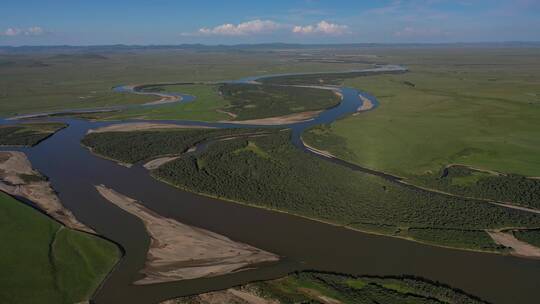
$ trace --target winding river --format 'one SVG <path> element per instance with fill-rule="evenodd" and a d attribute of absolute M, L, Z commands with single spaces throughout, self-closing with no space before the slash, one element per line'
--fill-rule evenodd
<path fill-rule="evenodd" d="M 95 156 L 80 145 L 80 141 L 89 129 L 105 126 L 120 122 L 94 122 L 70 118 L 46 118 L 69 123 L 68 127 L 33 148 L 3 148 L 3 150 L 17 150 L 25 152 L 36 169 L 49 177 L 63 204 L 81 220 L 104 236 L 118 243 L 125 251 L 124 257 L 94 296 L 95 303 L 154 303 L 170 298 L 225 288 L 253 281 L 280 277 L 294 270 L 313 269 L 363 275 L 415 275 L 445 283 L 494 303 L 537 303 L 540 296 L 540 261 L 499 255 L 440 248 L 394 238 L 367 234 L 290 215 L 223 201 L 179 190 L 152 178 L 140 164 L 129 168 Z M 93 187 L 101 183 L 123 194 L 141 201 L 149 208 L 164 216 L 173 218 L 185 224 L 201 227 L 282 256 L 279 262 L 223 276 L 143 286 L 130 284 L 141 276 L 137 272 L 143 267 L 149 242 L 148 236 L 141 222 L 136 218 L 103 199 Z M 286 125 L 293 130 L 292 144 L 314 155 L 303 144 L 300 136 L 305 129 L 315 125 L 329 123 L 354 112 L 362 105 L 359 93 L 377 106 L 378 102 L 372 95 L 349 88 L 338 88 L 344 98 L 339 105 L 323 112 L 313 120 Z M 273 126 L 241 125 L 230 123 L 209 123 L 190 121 L 158 121 L 186 125 L 210 126 L 226 128 L 283 127 Z M 366 72 L 403 72 L 402 67 L 383 67 Z M 184 103 L 192 101 L 193 97 L 181 94 Z M 351 167 L 350 164 L 333 159 L 332 161 Z M 255 77 L 241 80 L 247 82 L 259 79 Z M 116 90 L 127 90 L 126 86 Z"/>

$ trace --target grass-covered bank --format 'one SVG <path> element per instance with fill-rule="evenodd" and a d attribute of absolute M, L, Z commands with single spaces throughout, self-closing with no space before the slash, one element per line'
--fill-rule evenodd
<path fill-rule="evenodd" d="M 206 151 L 183 156 L 167 163 L 152 172 L 155 177 L 187 190 L 265 208 L 273 209 L 370 232 L 396 236 L 444 246 L 487 251 L 498 251 L 502 249 L 491 240 L 484 230 L 511 227 L 540 227 L 540 216 L 516 210 L 512 210 L 472 200 L 416 190 L 395 184 L 378 177 L 356 172 L 338 165 L 306 154 L 289 144 L 289 131 L 275 132 L 266 136 L 234 139 L 212 143 Z M 172 142 L 193 142 L 196 134 L 161 131 L 150 136 L 144 132 L 128 132 L 121 134 L 91 133 L 83 142 L 92 137 L 91 147 L 108 157 L 115 158 L 139 149 L 147 150 L 144 158 L 156 157 L 169 153 L 160 142 L 165 139 Z M 118 160 L 140 160 L 143 156 L 132 158 L 127 157 Z M 215 129 L 196 132 L 217 132 Z M 148 150 L 152 146 L 164 148 Z"/>
<path fill-rule="evenodd" d="M 292 274 L 280 279 L 253 283 L 231 289 L 194 296 L 181 298 L 164 302 L 168 304 L 206 304 L 222 302 L 223 303 L 262 303 L 266 304 L 289 303 L 361 304 L 383 303 L 388 304 L 408 303 L 421 304 L 476 304 L 487 303 L 480 299 L 445 285 L 415 277 L 380 277 L 358 276 L 307 271 Z M 245 302 L 241 299 L 248 299 L 253 300 Z"/>
<path fill-rule="evenodd" d="M 0 191 L 0 240 L 2 240 L 2 249 L 0 255 L 0 303 L 63 303 L 70 304 L 88 300 L 93 293 L 120 257 L 120 252 L 116 245 L 95 236 L 66 228 L 48 217 L 5 194 Z"/>
<path fill-rule="evenodd" d="M 411 70 L 407 73 L 398 75 L 381 75 L 348 79 L 343 84 L 369 92 L 377 97 L 381 107 L 364 115 L 352 116 L 336 122 L 324 129 L 319 128 L 304 134 L 304 138 L 309 144 L 366 167 L 408 177 L 437 172 L 449 164 L 461 164 L 477 168 L 530 176 L 540 176 L 540 123 L 540 67 L 538 53 L 525 49 L 501 49 L 485 50 L 462 50 L 431 52 L 424 50 L 411 50 L 400 54 L 394 53 L 388 56 L 394 62 L 401 62 Z"/>
<path fill-rule="evenodd" d="M 33 146 L 37 144 L 55 133 L 61 129 L 67 127 L 67 125 L 63 123 L 22 123 L 15 125 L 6 125 L 0 126 L 0 146 Z"/>

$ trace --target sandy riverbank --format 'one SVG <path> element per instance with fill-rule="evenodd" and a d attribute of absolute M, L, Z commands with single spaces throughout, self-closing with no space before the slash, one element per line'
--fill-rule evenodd
<path fill-rule="evenodd" d="M 302 139 L 301 140 L 302 142 L 305 147 L 312 152 L 328 158 L 336 158 L 333 154 L 328 151 L 318 149 L 308 144 Z"/>
<path fill-rule="evenodd" d="M 216 276 L 234 272 L 251 265 L 264 262 L 278 261 L 278 256 L 245 244 L 233 241 L 224 236 L 202 229 L 183 224 L 173 219 L 164 217 L 152 211 L 136 201 L 102 185 L 96 187 L 99 193 L 107 200 L 142 220 L 151 239 L 145 266 L 141 271 L 146 277 L 134 283 L 137 284 L 150 284 L 206 277 Z"/>
<path fill-rule="evenodd" d="M 225 303 L 236 304 L 279 304 L 280 302 L 276 300 L 272 300 L 266 299 L 249 291 L 238 288 L 230 288 L 230 289 L 219 291 L 205 293 L 198 295 L 190 297 L 187 303 L 185 299 L 178 299 L 168 300 L 160 303 L 163 304 L 181 304 L 185 303 L 200 304 L 221 304 Z"/>
<path fill-rule="evenodd" d="M 164 124 L 158 123 L 136 122 L 132 123 L 125 123 L 115 124 L 104 127 L 89 130 L 88 133 L 118 132 L 144 131 L 163 129 L 210 129 L 211 127 L 200 126 L 171 124 L 163 123 Z"/>
<path fill-rule="evenodd" d="M 20 152 L 9 151 L 5 152 L 0 152 L 0 190 L 12 195 L 22 197 L 34 203 L 41 210 L 53 218 L 70 228 L 95 234 L 95 232 L 90 228 L 78 221 L 72 213 L 62 205 L 58 197 L 52 188 L 49 182 L 42 177 L 37 171 L 33 170 L 31 164 L 24 153 Z"/>
<path fill-rule="evenodd" d="M 362 112 L 367 111 L 373 109 L 374 105 L 372 101 L 369 99 L 361 95 L 359 95 L 359 99 L 362 100 L 362 104 L 359 108 L 358 106 L 356 113 L 352 114 L 354 115 L 357 115 L 361 113 Z"/>
<path fill-rule="evenodd" d="M 158 100 L 152 101 L 153 102 L 149 102 L 142 104 L 145 106 L 157 105 L 164 104 L 179 102 L 182 100 L 182 97 L 158 93 L 151 93 L 151 95 L 156 95 L 154 96 L 162 97 Z"/>
<path fill-rule="evenodd" d="M 318 111 L 310 111 L 292 114 L 282 116 L 265 118 L 259 119 L 248 120 L 238 121 L 220 121 L 224 123 L 241 124 L 266 125 L 282 125 L 302 122 L 313 119 L 318 115 L 324 111 L 320 110 Z"/>
<path fill-rule="evenodd" d="M 517 256 L 521 257 L 534 258 L 540 259 L 540 248 L 534 246 L 522 241 L 518 240 L 513 234 L 500 231 L 487 231 L 490 236 L 496 243 L 512 249 L 511 254 Z"/>

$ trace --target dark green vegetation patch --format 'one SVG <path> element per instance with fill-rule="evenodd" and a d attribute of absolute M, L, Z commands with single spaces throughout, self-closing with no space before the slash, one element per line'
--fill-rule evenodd
<path fill-rule="evenodd" d="M 230 103 L 230 107 L 226 110 L 236 114 L 238 120 L 252 119 L 279 116 L 308 111 L 321 110 L 335 106 L 340 103 L 340 99 L 333 91 L 313 88 L 306 88 L 268 85 L 244 84 L 226 84 L 220 87 L 220 91 L 223 97 Z"/>
<path fill-rule="evenodd" d="M 92 294 L 119 258 L 119 250 L 114 244 L 94 236 L 66 228 L 42 214 L 5 194 L 0 191 L 0 237 L 2 244 L 0 263 L 0 303 L 62 303 L 71 304 L 88 300 Z"/>
<path fill-rule="evenodd" d="M 314 303 L 372 304 L 376 303 L 393 304 L 480 304 L 485 302 L 475 297 L 442 284 L 415 277 L 404 276 L 394 277 L 378 277 L 358 276 L 307 271 L 292 274 L 280 279 L 268 281 L 253 283 L 235 288 L 267 300 L 272 303 Z M 204 296 L 191 296 L 177 299 L 173 303 L 206 304 L 211 303 Z"/>
<path fill-rule="evenodd" d="M 497 246 L 486 238 L 481 230 L 508 227 L 539 227 L 540 215 L 495 206 L 482 202 L 412 189 L 395 184 L 378 177 L 356 172 L 338 165 L 306 154 L 290 144 L 288 131 L 275 132 L 266 136 L 236 139 L 211 143 L 205 151 L 187 155 L 165 164 L 152 172 L 155 177 L 191 191 L 271 209 L 275 209 L 348 226 L 362 230 L 415 238 L 431 243 L 472 249 L 497 250 Z M 88 135 L 93 139 L 92 147 L 106 156 L 124 161 L 155 157 L 169 153 L 182 151 L 201 138 L 206 138 L 203 132 L 232 132 L 224 130 L 187 130 L 147 134 L 146 132 L 119 133 L 96 133 Z M 163 143 L 164 139 L 179 146 L 172 149 Z M 417 229 L 433 228 L 434 230 L 413 230 L 410 236 L 407 231 L 412 228 Z M 131 157 L 140 150 L 145 152 Z M 248 134 L 255 131 L 242 130 Z"/>
<path fill-rule="evenodd" d="M 428 186 L 452 193 L 465 196 L 474 197 L 518 204 L 536 208 L 540 208 L 540 179 L 530 178 L 515 174 L 500 174 L 481 171 L 463 166 L 451 166 L 444 169 L 442 173 L 438 176 L 428 175 L 418 177 L 419 180 Z"/>
<path fill-rule="evenodd" d="M 350 72 L 322 73 L 316 73 L 300 75 L 279 76 L 260 79 L 261 83 L 279 85 L 341 85 L 346 79 L 383 74 L 401 74 L 406 72 L 404 71 L 381 72 L 352 71 Z"/>
<path fill-rule="evenodd" d="M 369 304 L 375 303 L 394 304 L 402 303 L 431 304 L 447 303 L 452 304 L 478 304 L 486 302 L 462 292 L 437 283 L 413 277 L 371 277 L 359 276 L 359 277 L 335 274 L 312 272 L 300 272 L 278 280 L 253 284 L 264 297 L 278 300 L 282 303 L 334 303 Z M 333 302 L 328 299 L 338 300 Z"/>
<path fill-rule="evenodd" d="M 66 127 L 68 125 L 61 123 L 27 123 L 23 124 L 0 126 L 0 145 L 21 146 L 33 146 L 57 132 L 59 130 Z"/>
<path fill-rule="evenodd" d="M 494 243 L 492 239 L 486 231 L 480 230 L 447 229 L 419 228 L 412 228 L 407 230 L 405 235 L 407 235 L 415 239 L 429 243 L 443 243 L 452 247 L 478 249 L 476 250 L 489 251 L 501 251 L 506 249 L 505 247 Z"/>
<path fill-rule="evenodd" d="M 173 131 L 169 130 L 157 131 L 125 132 L 115 132 L 91 133 L 85 136 L 82 141 L 83 145 L 91 148 L 93 152 L 122 162 L 131 164 L 157 156 L 172 155 L 180 154 L 198 143 L 214 138 L 233 136 L 252 133 L 263 132 L 262 130 L 228 129 L 180 129 Z"/>
<path fill-rule="evenodd" d="M 540 229 L 536 229 L 532 230 L 522 230 L 514 231 L 513 233 L 515 237 L 525 242 L 540 248 Z"/>

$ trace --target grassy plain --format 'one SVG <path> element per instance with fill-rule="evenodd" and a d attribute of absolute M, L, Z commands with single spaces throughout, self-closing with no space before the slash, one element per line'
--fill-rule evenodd
<path fill-rule="evenodd" d="M 381 106 L 373 112 L 349 117 L 324 128 L 316 129 L 304 135 L 309 144 L 361 165 L 407 177 L 439 172 L 445 165 L 457 163 L 479 168 L 532 176 L 540 175 L 540 89 L 540 60 L 538 49 L 502 48 L 487 49 L 466 48 L 462 49 L 405 49 L 400 52 L 389 50 L 379 52 L 388 62 L 404 64 L 410 69 L 409 73 L 397 75 L 383 75 L 347 79 L 343 84 L 372 93 L 379 99 Z"/>
<path fill-rule="evenodd" d="M 66 109 L 85 108 L 123 104 L 134 104 L 152 101 L 154 97 L 117 93 L 111 91 L 112 87 L 121 84 L 135 83 L 188 82 L 233 80 L 243 77 L 278 73 L 297 72 L 329 71 L 343 68 L 343 64 L 303 62 L 297 60 L 297 52 L 290 51 L 282 52 L 278 50 L 264 51 L 204 51 L 180 49 L 174 50 L 139 50 L 133 51 L 89 50 L 84 53 L 65 51 L 11 54 L 0 54 L 0 116 L 12 116 L 16 114 Z M 220 119 L 225 116 L 218 116 L 214 113 L 199 113 L 198 105 L 194 106 L 192 116 L 184 114 L 181 108 L 169 109 L 179 116 L 162 113 L 158 115 L 169 118 L 176 117 L 206 120 Z M 361 68 L 367 65 L 363 62 L 346 64 L 347 68 Z M 198 94 L 201 88 L 193 88 Z"/>
<path fill-rule="evenodd" d="M 92 294 L 119 258 L 119 251 L 116 245 L 94 236 L 66 228 L 42 214 L 5 194 L 0 191 L 0 237 L 2 244 L 0 263 L 0 303 L 63 303 L 70 304 L 88 300 Z"/>
<path fill-rule="evenodd" d="M 66 127 L 68 125 L 61 123 L 22 123 L 24 124 L 10 125 L 4 125 L 0 126 L 0 146 L 33 146 L 55 133 L 59 130 Z"/>
<path fill-rule="evenodd" d="M 228 115 L 220 111 L 228 106 L 228 102 L 219 96 L 218 91 L 218 87 L 214 85 L 175 85 L 171 86 L 164 86 L 162 91 L 169 92 L 177 92 L 197 97 L 195 101 L 186 103 L 178 103 L 156 107 L 132 109 L 116 113 L 104 115 L 100 118 L 110 120 L 117 120 L 133 118 L 156 119 L 156 120 L 179 119 L 206 121 L 217 121 L 231 119 Z"/>
<path fill-rule="evenodd" d="M 353 276 L 315 272 L 299 272 L 277 280 L 253 283 L 237 288 L 241 292 L 251 294 L 266 300 L 264 303 L 319 303 L 368 304 L 375 303 L 396 304 L 400 303 L 431 304 L 445 303 L 450 304 L 478 304 L 486 302 L 442 284 L 412 277 L 379 277 Z M 195 296 L 178 299 L 167 304 L 176 303 L 204 304 L 215 303 L 207 300 L 219 296 L 218 292 L 202 296 Z"/>
<path fill-rule="evenodd" d="M 419 191 L 391 183 L 381 178 L 354 171 L 332 163 L 307 155 L 290 144 L 288 131 L 275 131 L 269 135 L 260 137 L 240 138 L 210 144 L 206 151 L 183 156 L 152 171 L 153 176 L 187 190 L 265 208 L 283 211 L 361 230 L 407 238 L 440 245 L 489 251 L 501 250 L 487 236 L 484 229 L 498 229 L 506 227 L 540 227 L 540 216 L 533 214 L 499 207 L 466 199 Z M 156 157 L 170 153 L 169 151 L 151 147 L 164 147 L 163 142 L 194 142 L 201 134 L 180 133 L 162 131 L 151 134 L 144 132 L 126 132 L 122 134 L 92 133 L 82 142 L 107 157 L 124 161 L 141 159 L 142 156 L 132 157 L 140 151 L 145 158 Z"/>

